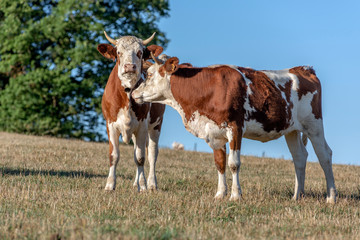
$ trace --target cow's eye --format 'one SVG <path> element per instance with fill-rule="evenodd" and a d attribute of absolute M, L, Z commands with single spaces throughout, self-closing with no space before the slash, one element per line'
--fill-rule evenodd
<path fill-rule="evenodd" d="M 147 78 L 150 79 L 153 75 L 154 74 L 148 73 Z"/>
<path fill-rule="evenodd" d="M 117 53 L 120 58 L 122 55 L 123 55 L 119 50 Z"/>
<path fill-rule="evenodd" d="M 137 57 L 140 58 L 142 57 L 142 51 L 139 50 L 137 53 Z"/>

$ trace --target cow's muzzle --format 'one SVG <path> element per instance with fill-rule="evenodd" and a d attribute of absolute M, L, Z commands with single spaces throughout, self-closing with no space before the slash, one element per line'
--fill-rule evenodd
<path fill-rule="evenodd" d="M 144 103 L 142 95 L 137 93 L 138 92 L 133 91 L 131 95 L 133 99 L 134 99 L 136 103 L 140 104 Z"/>
<path fill-rule="evenodd" d="M 136 65 L 134 64 L 125 64 L 124 67 L 124 73 L 136 73 Z"/>

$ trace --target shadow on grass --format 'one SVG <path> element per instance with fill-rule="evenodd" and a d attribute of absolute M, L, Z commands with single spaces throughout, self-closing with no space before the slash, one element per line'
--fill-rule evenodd
<path fill-rule="evenodd" d="M 305 194 L 300 197 L 309 198 L 315 199 L 319 201 L 326 199 L 327 195 L 326 190 L 325 192 L 321 191 L 317 191 L 311 190 L 313 189 L 307 190 L 305 188 Z M 360 201 L 360 188 L 359 188 L 357 193 L 345 193 L 340 191 L 337 195 L 337 199 L 345 199 L 357 201 Z M 277 195 L 291 199 L 293 197 L 294 191 L 289 188 L 285 189 L 284 190 L 284 191 L 273 190 L 272 193 L 273 194 Z"/>
<path fill-rule="evenodd" d="M 8 175 L 17 176 L 31 176 L 35 175 L 52 176 L 64 177 L 73 178 L 104 178 L 108 176 L 106 175 L 89 173 L 85 171 L 75 171 L 55 170 L 46 170 L 26 169 L 21 169 L 4 167 L 0 167 L 0 176 Z"/>

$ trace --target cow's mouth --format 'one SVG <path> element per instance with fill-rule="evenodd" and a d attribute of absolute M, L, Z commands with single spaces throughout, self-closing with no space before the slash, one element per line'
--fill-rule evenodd
<path fill-rule="evenodd" d="M 142 96 L 134 97 L 133 95 L 133 99 L 134 99 L 136 103 L 141 104 L 145 103 L 144 102 Z"/>

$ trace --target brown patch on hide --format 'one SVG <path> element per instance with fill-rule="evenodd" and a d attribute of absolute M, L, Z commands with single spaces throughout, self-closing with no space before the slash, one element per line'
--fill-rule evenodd
<path fill-rule="evenodd" d="M 283 92 L 285 93 L 286 100 L 289 104 L 291 96 L 292 81 L 289 78 L 289 81 L 284 84 L 284 87 L 279 84 L 278 83 L 278 88 Z"/>
<path fill-rule="evenodd" d="M 213 68 L 195 68 L 178 66 L 178 70 L 171 75 L 171 90 L 175 99 L 181 106 L 185 114 L 185 117 L 188 122 L 191 118 L 194 112 L 198 111 L 200 115 L 204 116 L 213 121 L 219 126 L 223 123 L 238 125 L 240 130 L 243 126 L 244 118 L 244 107 L 246 92 L 246 87 L 245 82 L 241 74 L 237 71 L 227 66 L 221 66 Z"/>
<path fill-rule="evenodd" d="M 108 128 L 108 122 L 106 125 L 108 137 L 109 145 L 109 163 L 110 167 L 113 166 L 113 156 L 112 158 L 113 147 L 112 143 L 110 141 L 109 129 Z"/>
<path fill-rule="evenodd" d="M 217 170 L 222 174 L 226 173 L 225 172 L 226 166 L 226 153 L 225 146 L 224 148 L 216 150 L 213 150 L 214 155 L 214 159 Z"/>
<path fill-rule="evenodd" d="M 153 103 L 151 104 L 150 113 L 150 124 L 152 124 L 156 122 L 159 118 L 159 123 L 154 127 L 154 131 L 155 130 L 161 131 L 162 121 L 163 123 L 163 117 L 165 109 L 165 105 L 157 103 Z"/>
<path fill-rule="evenodd" d="M 314 93 L 316 90 L 317 92 L 313 97 L 312 102 L 311 100 L 312 112 L 316 119 L 322 118 L 321 88 L 321 84 L 319 80 L 316 75 L 315 71 L 311 68 L 301 66 L 299 67 L 295 67 L 289 70 L 289 72 L 297 76 L 297 77 L 299 81 L 298 96 L 300 101 L 302 97 L 303 96 L 309 93 Z"/>
<path fill-rule="evenodd" d="M 319 93 L 316 93 L 313 97 L 313 98 L 311 102 L 312 112 L 314 115 L 316 119 L 322 119 L 322 112 L 321 97 L 321 93 L 317 92 Z"/>
<path fill-rule="evenodd" d="M 249 85 L 252 93 L 249 96 L 249 105 L 255 109 L 255 111 L 250 113 L 247 120 L 255 120 L 263 125 L 263 130 L 269 132 L 274 130 L 278 132 L 289 127 L 291 118 L 291 109 L 293 105 L 290 101 L 291 85 L 285 85 L 284 89 L 286 97 L 289 101 L 283 99 L 280 89 L 276 87 L 275 82 L 268 78 L 268 77 L 265 73 L 251 69 L 239 67 L 238 69 L 252 82 Z"/>
<path fill-rule="evenodd" d="M 136 162 L 138 166 L 144 166 L 145 160 L 145 158 L 143 157 L 139 158 L 138 158 Z"/>
<path fill-rule="evenodd" d="M 129 99 L 124 89 L 118 76 L 118 63 L 116 63 L 109 77 L 108 81 L 106 85 L 102 99 L 102 110 L 104 117 L 108 123 L 115 122 L 117 119 L 117 115 L 120 109 L 124 108 L 129 105 Z"/>
<path fill-rule="evenodd" d="M 135 114 L 138 121 L 144 121 L 147 117 L 148 113 L 150 109 L 150 103 L 146 103 L 140 104 L 136 103 L 134 99 L 131 96 L 131 108 Z M 135 84 L 134 89 L 135 89 L 145 80 L 141 79 Z"/>
<path fill-rule="evenodd" d="M 239 150 L 241 149 L 242 135 L 242 128 L 239 128 L 239 126 L 233 124 L 231 125 L 233 137 L 229 144 L 229 148 L 232 150 Z"/>

